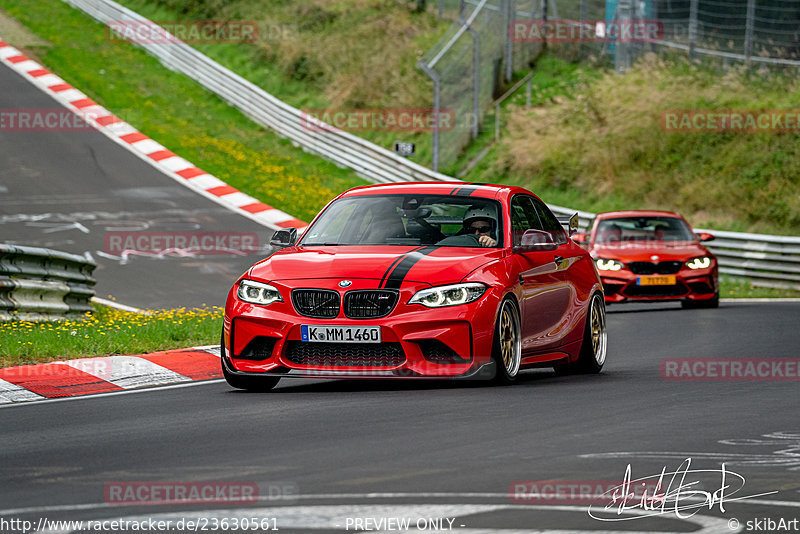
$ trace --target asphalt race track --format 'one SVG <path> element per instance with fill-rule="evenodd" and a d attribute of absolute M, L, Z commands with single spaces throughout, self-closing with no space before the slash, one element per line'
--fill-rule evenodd
<path fill-rule="evenodd" d="M 273 232 L 253 221 L 236 214 L 182 186 L 97 132 L 21 132 L 8 131 L 0 133 L 0 242 L 49 248 L 83 255 L 88 252 L 98 264 L 95 274 L 97 296 L 105 298 L 110 294 L 122 304 L 150 309 L 223 304 L 228 290 L 239 275 L 258 259 L 259 254 L 183 256 L 169 255 L 158 257 L 132 256 L 126 262 L 106 247 L 105 238 L 109 232 L 228 232 L 256 239 L 262 250 Z M 0 64 L 0 109 L 63 109 L 59 104 L 4 65 Z"/>
<path fill-rule="evenodd" d="M 514 387 L 487 387 L 467 384 L 370 381 L 283 381 L 273 393 L 241 393 L 218 381 L 183 387 L 0 408 L 0 503 L 0 517 L 32 520 L 117 518 L 208 521 L 247 517 L 273 518 L 281 532 L 354 532 L 356 519 L 408 518 L 451 518 L 453 532 L 611 531 L 724 532 L 744 531 L 747 521 L 768 518 L 789 520 L 800 517 L 800 434 L 797 381 L 667 381 L 661 375 L 662 360 L 673 358 L 777 358 L 797 361 L 799 303 L 723 303 L 719 310 L 681 310 L 679 306 L 620 305 L 609 309 L 609 358 L 601 375 L 557 377 L 548 370 L 533 371 Z M 683 488 L 713 492 L 728 484 L 725 503 L 684 510 L 682 520 L 672 508 L 662 515 L 606 523 L 588 516 L 586 502 L 525 500 L 514 488 L 521 480 L 567 484 L 620 481 L 630 463 L 632 480 L 677 470 L 688 457 L 692 461 Z M 257 483 L 259 501 L 244 505 L 219 504 L 118 506 L 105 503 L 107 485 L 133 481 Z M 609 511 L 593 506 L 599 517 L 636 517 Z M 737 479 L 734 472 L 745 479 L 740 493 L 730 496 Z M 775 493 L 740 502 L 732 499 L 770 492 Z M 721 463 L 726 462 L 726 483 L 721 482 Z"/>

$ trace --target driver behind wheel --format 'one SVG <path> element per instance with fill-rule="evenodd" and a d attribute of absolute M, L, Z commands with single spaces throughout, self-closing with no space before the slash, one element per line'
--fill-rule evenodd
<path fill-rule="evenodd" d="M 481 247 L 493 247 L 497 245 L 496 234 L 495 235 L 497 224 L 494 215 L 487 207 L 481 206 L 471 206 L 464 214 L 462 233 L 469 234 L 475 234 Z"/>

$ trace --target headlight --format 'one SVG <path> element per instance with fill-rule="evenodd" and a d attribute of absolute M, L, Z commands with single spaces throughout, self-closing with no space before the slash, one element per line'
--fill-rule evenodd
<path fill-rule="evenodd" d="M 596 260 L 596 263 L 598 270 L 607 271 L 619 271 L 623 267 L 622 263 L 616 260 L 600 258 Z"/>
<path fill-rule="evenodd" d="M 687 262 L 687 266 L 691 269 L 702 269 L 710 267 L 712 263 L 712 258 L 707 256 L 700 257 L 694 258 Z"/>
<path fill-rule="evenodd" d="M 419 304 L 431 308 L 459 305 L 475 301 L 483 295 L 486 290 L 486 286 L 479 283 L 465 283 L 452 285 L 436 287 L 419 291 L 410 299 L 409 304 Z"/>
<path fill-rule="evenodd" d="M 238 286 L 237 294 L 240 300 L 250 303 L 262 305 L 267 305 L 277 301 L 283 301 L 279 291 L 273 286 L 263 283 L 250 280 L 242 280 Z"/>

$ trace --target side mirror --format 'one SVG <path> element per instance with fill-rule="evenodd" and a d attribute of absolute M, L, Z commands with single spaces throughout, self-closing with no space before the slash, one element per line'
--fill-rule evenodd
<path fill-rule="evenodd" d="M 269 243 L 271 247 L 278 248 L 286 248 L 294 245 L 297 239 L 297 229 L 291 226 L 290 228 L 282 229 L 274 233 Z"/>
<path fill-rule="evenodd" d="M 587 234 L 583 232 L 580 232 L 573 235 L 572 238 L 575 242 L 582 245 L 587 243 L 588 239 Z"/>
<path fill-rule="evenodd" d="M 561 224 L 568 233 L 569 236 L 572 236 L 579 228 L 579 218 L 577 212 L 570 216 L 561 216 L 557 217 L 557 218 Z"/>
<path fill-rule="evenodd" d="M 711 241 L 715 239 L 715 236 L 709 233 L 703 232 L 697 234 L 698 239 L 703 242 Z"/>
<path fill-rule="evenodd" d="M 558 246 L 555 242 L 552 235 L 548 231 L 534 229 L 530 229 L 525 231 L 518 246 L 514 247 L 515 252 L 551 251 L 556 250 Z"/>

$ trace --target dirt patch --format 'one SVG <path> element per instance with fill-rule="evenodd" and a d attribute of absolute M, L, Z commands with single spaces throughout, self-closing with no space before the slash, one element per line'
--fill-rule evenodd
<path fill-rule="evenodd" d="M 23 25 L 20 22 L 6 14 L 4 11 L 0 10 L 0 39 L 23 52 L 24 54 L 33 59 L 38 60 L 35 50 L 37 48 L 48 47 L 52 44 L 32 33 Z"/>

